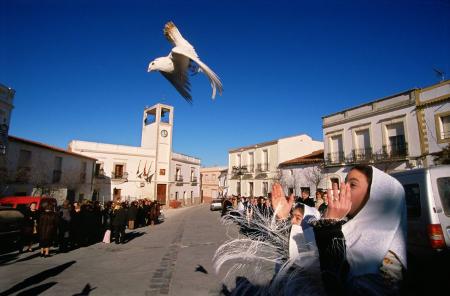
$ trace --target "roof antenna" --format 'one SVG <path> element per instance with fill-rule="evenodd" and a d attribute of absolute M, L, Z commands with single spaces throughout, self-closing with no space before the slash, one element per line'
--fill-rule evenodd
<path fill-rule="evenodd" d="M 437 75 L 440 79 L 440 83 L 441 82 L 445 80 L 445 72 L 439 69 L 435 68 L 432 69 L 435 71 L 436 77 Z"/>

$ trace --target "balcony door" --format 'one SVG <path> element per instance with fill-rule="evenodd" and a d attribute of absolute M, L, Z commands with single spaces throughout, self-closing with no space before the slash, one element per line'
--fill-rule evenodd
<path fill-rule="evenodd" d="M 121 178 L 123 175 L 123 167 L 125 166 L 121 165 L 115 165 L 114 170 L 114 174 L 115 178 Z"/>
<path fill-rule="evenodd" d="M 337 163 L 342 162 L 344 157 L 343 152 L 343 144 L 342 135 L 338 135 L 331 137 L 331 159 L 333 163 Z"/>
<path fill-rule="evenodd" d="M 361 160 L 368 159 L 371 157 L 371 152 L 372 154 L 370 140 L 369 129 L 365 129 L 363 130 L 357 131 L 355 135 L 356 137 L 356 144 L 355 155 L 357 160 Z"/>
<path fill-rule="evenodd" d="M 406 147 L 405 134 L 404 127 L 402 122 L 393 124 L 387 126 L 387 153 L 393 156 L 399 156 L 406 155 Z"/>

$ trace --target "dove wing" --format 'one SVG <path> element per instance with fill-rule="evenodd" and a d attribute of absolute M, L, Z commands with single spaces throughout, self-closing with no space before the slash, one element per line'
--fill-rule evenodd
<path fill-rule="evenodd" d="M 209 79 L 212 89 L 212 97 L 214 100 L 216 93 L 216 88 L 221 96 L 223 89 L 223 88 L 222 84 L 218 76 L 205 64 L 201 61 L 195 52 L 195 50 L 193 49 L 176 46 L 172 50 L 172 56 L 180 56 L 180 55 L 188 58 L 198 64 L 199 66 Z"/>
<path fill-rule="evenodd" d="M 173 22 L 169 21 L 171 22 L 166 23 L 166 24 L 163 31 L 165 36 L 170 43 L 175 47 L 176 46 L 184 46 L 193 48 L 191 44 L 185 39 L 183 37 Z"/>
<path fill-rule="evenodd" d="M 167 72 L 159 71 L 177 90 L 181 95 L 187 102 L 192 103 L 192 97 L 190 94 L 190 84 L 187 73 L 189 64 L 189 59 L 183 56 L 172 55 L 171 57 L 173 62 L 174 68 L 173 72 Z"/>

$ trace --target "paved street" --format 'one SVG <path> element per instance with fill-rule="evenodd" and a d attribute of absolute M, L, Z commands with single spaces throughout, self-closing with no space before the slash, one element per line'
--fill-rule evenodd
<path fill-rule="evenodd" d="M 216 249 L 226 238 L 227 229 L 220 223 L 220 211 L 211 212 L 207 205 L 166 211 L 166 221 L 160 225 L 137 229 L 130 233 L 131 239 L 127 244 L 121 245 L 99 243 L 64 254 L 55 254 L 49 258 L 40 258 L 38 250 L 33 253 L 0 255 L 0 295 L 77 295 L 218 295 L 221 288 L 221 279 L 223 275 L 217 275 L 213 272 L 211 259 Z M 207 273 L 196 271 L 198 265 L 203 266 Z"/>

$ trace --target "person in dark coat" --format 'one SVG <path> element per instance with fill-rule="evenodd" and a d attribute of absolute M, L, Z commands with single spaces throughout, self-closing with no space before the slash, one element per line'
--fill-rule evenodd
<path fill-rule="evenodd" d="M 301 198 L 297 201 L 299 202 L 310 207 L 315 207 L 315 203 L 314 199 L 310 198 L 310 191 L 308 190 L 302 190 L 301 194 Z"/>
<path fill-rule="evenodd" d="M 83 235 L 84 239 L 83 240 L 83 244 L 86 246 L 93 244 L 96 242 L 97 235 L 96 222 L 96 215 L 94 212 L 93 204 L 90 202 L 86 202 L 81 211 L 83 215 L 82 216 L 82 223 Z"/>
<path fill-rule="evenodd" d="M 137 202 L 132 202 L 130 207 L 128 211 L 128 229 L 132 230 L 135 228 L 137 216 L 138 211 Z"/>
<path fill-rule="evenodd" d="M 128 219 L 126 210 L 122 205 L 118 203 L 114 208 L 113 215 L 112 223 L 115 241 L 116 244 L 123 243 L 125 243 L 125 229 Z"/>
<path fill-rule="evenodd" d="M 102 220 L 103 232 L 107 230 L 112 230 L 112 214 L 113 212 L 112 205 L 113 207 L 112 202 L 107 202 L 105 205 L 105 207 L 102 212 Z"/>
<path fill-rule="evenodd" d="M 24 221 L 22 229 L 22 243 L 19 251 L 22 252 L 24 245 L 28 246 L 27 251 L 32 253 L 32 245 L 36 239 L 38 222 L 39 218 L 39 213 L 36 208 L 36 202 L 33 202 L 24 214 Z"/>
<path fill-rule="evenodd" d="M 81 246 L 82 244 L 83 233 L 82 230 L 83 225 L 82 220 L 82 216 L 81 207 L 79 203 L 75 202 L 73 206 L 73 210 L 71 214 L 70 232 L 71 236 L 71 240 L 72 248 L 77 248 Z"/>
<path fill-rule="evenodd" d="M 140 200 L 138 204 L 137 213 L 137 227 L 141 227 L 145 226 L 145 220 L 144 205 L 144 201 Z"/>
<path fill-rule="evenodd" d="M 39 239 L 39 243 L 41 250 L 41 256 L 48 257 L 49 255 L 49 248 L 53 243 L 56 237 L 59 220 L 59 217 L 57 213 L 55 213 L 53 204 L 50 203 L 46 205 L 44 210 L 41 214 L 39 218 L 38 229 Z"/>
<path fill-rule="evenodd" d="M 71 217 L 71 207 L 70 202 L 69 200 L 65 200 L 59 211 L 59 233 L 58 237 L 60 252 L 66 252 L 68 248 L 69 239 L 70 235 L 70 230 L 69 232 Z"/>
<path fill-rule="evenodd" d="M 151 208 L 151 201 L 146 200 L 144 204 L 143 208 L 145 223 L 146 226 L 150 224 L 149 216 Z"/>

